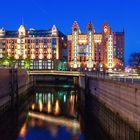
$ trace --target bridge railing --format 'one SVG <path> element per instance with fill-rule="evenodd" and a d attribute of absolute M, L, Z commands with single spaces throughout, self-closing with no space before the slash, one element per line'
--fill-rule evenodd
<path fill-rule="evenodd" d="M 30 75 L 60 75 L 73 76 L 85 76 L 85 73 L 76 71 L 64 71 L 50 70 L 31 70 L 33 71 L 28 70 L 27 73 Z"/>
<path fill-rule="evenodd" d="M 140 84 L 140 76 L 132 75 L 131 76 L 125 75 L 121 76 L 117 75 L 113 75 L 100 73 L 86 73 L 88 77 L 90 77 L 102 79 L 107 79 L 119 82 L 127 83 L 136 84 Z"/>

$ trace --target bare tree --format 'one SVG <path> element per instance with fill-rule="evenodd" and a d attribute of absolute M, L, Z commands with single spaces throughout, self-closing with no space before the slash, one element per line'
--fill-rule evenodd
<path fill-rule="evenodd" d="M 134 68 L 139 69 L 140 69 L 140 52 L 134 52 L 136 53 L 132 53 L 130 56 L 129 61 L 129 65 Z"/>

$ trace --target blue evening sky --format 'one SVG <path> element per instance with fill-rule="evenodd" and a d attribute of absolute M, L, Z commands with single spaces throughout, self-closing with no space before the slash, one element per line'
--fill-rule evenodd
<path fill-rule="evenodd" d="M 66 34 L 72 33 L 71 32 L 72 25 L 75 20 L 78 21 L 81 31 L 86 31 L 86 26 L 90 19 L 93 23 L 96 31 L 100 31 L 104 21 L 108 21 L 113 31 L 121 31 L 125 28 L 125 57 L 126 61 L 127 61 L 131 52 L 140 51 L 140 0 L 0 0 L 0 27 L 4 27 L 5 29 L 12 30 L 17 30 L 22 22 L 22 16 L 24 19 L 24 24 L 26 28 L 45 29 L 51 28 L 54 23 L 60 31 Z"/>

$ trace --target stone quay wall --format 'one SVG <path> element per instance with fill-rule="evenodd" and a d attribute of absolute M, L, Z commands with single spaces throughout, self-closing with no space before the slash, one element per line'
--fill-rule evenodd
<path fill-rule="evenodd" d="M 140 85 L 138 84 L 133 84 L 123 83 L 115 81 L 104 79 L 93 78 L 89 78 L 87 84 L 87 85 L 89 89 L 89 93 L 91 97 L 93 100 L 93 112 L 97 119 L 100 124 L 108 135 L 114 140 L 139 140 L 140 138 Z"/>
<path fill-rule="evenodd" d="M 86 77 L 79 77 L 79 86 L 83 89 L 85 89 L 85 95 L 89 97 L 91 106 L 90 105 L 90 110 L 92 113 L 96 122 L 100 125 L 108 137 L 112 140 L 139 140 L 140 138 L 140 85 L 136 84 L 124 83 L 107 79 L 96 78 Z M 87 99 L 85 99 L 85 102 L 88 103 Z"/>
<path fill-rule="evenodd" d="M 29 77 L 27 74 L 26 70 L 22 69 L 13 69 L 15 70 L 9 69 L 0 69 L 0 107 L 3 106 L 4 106 L 10 102 L 11 102 L 12 95 L 14 98 L 17 94 L 20 95 L 26 92 L 29 88 L 33 87 L 33 77 Z"/>

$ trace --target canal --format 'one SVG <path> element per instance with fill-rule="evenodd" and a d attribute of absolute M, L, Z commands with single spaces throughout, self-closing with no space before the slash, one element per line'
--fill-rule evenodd
<path fill-rule="evenodd" d="M 68 79 L 70 80 L 64 81 L 56 82 L 45 81 L 47 82 L 41 81 L 37 81 L 32 91 L 22 96 L 19 96 L 18 100 L 14 106 L 7 108 L 5 113 L 1 114 L 0 121 L 1 125 L 0 126 L 0 140 L 108 140 L 104 133 L 96 122 L 92 113 L 92 99 L 87 93 L 86 95 L 84 90 L 79 88 L 77 84 L 72 80 Z"/>
<path fill-rule="evenodd" d="M 35 90 L 30 99 L 29 111 L 27 113 L 25 122 L 23 123 L 21 128 L 19 132 L 18 139 L 21 140 L 47 140 L 45 139 L 52 140 L 81 140 L 83 139 L 83 135 L 80 126 L 80 118 L 78 112 L 78 89 L 76 88 L 72 85 L 50 85 L 44 84 L 46 85 L 41 85 L 36 87 Z"/>

